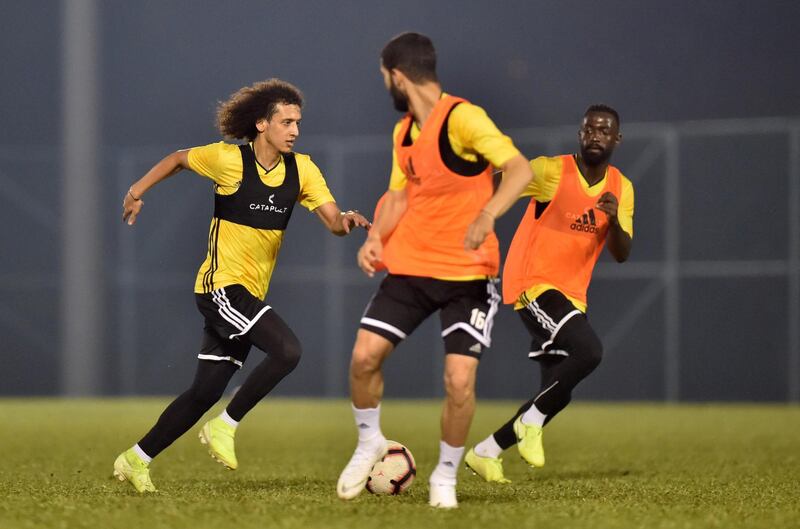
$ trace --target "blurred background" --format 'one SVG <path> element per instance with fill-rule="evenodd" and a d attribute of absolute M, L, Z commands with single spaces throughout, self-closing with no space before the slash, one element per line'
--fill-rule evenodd
<path fill-rule="evenodd" d="M 800 64 L 797 59 L 800 4 L 792 1 L 675 1 L 671 2 L 473 1 L 336 2 L 47 0 L 3 2 L 0 155 L 0 297 L 0 395 L 119 395 L 176 394 L 190 383 L 203 326 L 192 293 L 196 271 L 204 256 L 214 194 L 209 181 L 186 171 L 152 189 L 135 228 L 121 223 L 121 201 L 128 186 L 163 156 L 177 149 L 219 141 L 214 125 L 215 104 L 242 86 L 276 76 L 300 86 L 307 98 L 298 152 L 309 153 L 322 169 L 341 207 L 369 212 L 388 182 L 394 112 L 378 71 L 379 52 L 389 37 L 409 29 L 430 35 L 436 45 L 443 88 L 483 106 L 528 157 L 574 152 L 582 113 L 590 103 L 605 102 L 620 111 L 624 141 L 612 161 L 635 183 L 636 211 L 632 259 L 623 265 L 602 260 L 589 293 L 589 318 L 605 343 L 605 363 L 578 388 L 576 398 L 683 401 L 800 401 Z M 350 350 L 361 312 L 378 283 L 363 276 L 354 264 L 362 233 L 341 240 L 329 235 L 314 216 L 301 208 L 294 213 L 267 300 L 289 323 L 305 345 L 302 363 L 275 391 L 280 395 L 345 397 Z M 495 321 L 493 347 L 485 353 L 479 372 L 478 397 L 528 399 L 538 380 L 538 368 L 526 358 L 529 338 L 508 306 Z M 387 397 L 440 397 L 443 354 L 437 317 L 430 319 L 387 362 Z M 505 248 L 525 206 L 520 203 L 497 224 Z M 249 364 L 255 364 L 263 353 L 252 351 Z"/>

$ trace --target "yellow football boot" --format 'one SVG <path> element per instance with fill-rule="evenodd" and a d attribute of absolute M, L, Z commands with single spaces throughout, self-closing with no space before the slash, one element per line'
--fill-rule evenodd
<path fill-rule="evenodd" d="M 504 484 L 512 482 L 505 478 L 501 458 L 495 458 L 480 456 L 476 454 L 473 447 L 467 453 L 464 460 L 467 468 L 486 481 Z"/>
<path fill-rule="evenodd" d="M 149 467 L 131 448 L 119 455 L 114 462 L 113 476 L 120 481 L 129 481 L 138 493 L 149 492 L 158 492 L 150 478 Z"/>
<path fill-rule="evenodd" d="M 542 467 L 545 463 L 545 456 L 543 446 L 543 427 L 536 425 L 528 425 L 523 423 L 520 416 L 514 421 L 513 426 L 514 431 L 517 438 L 517 448 L 522 458 L 530 465 L 534 467 Z"/>
<path fill-rule="evenodd" d="M 227 423 L 219 417 L 217 417 L 207 422 L 201 429 L 198 435 L 201 443 L 208 446 L 208 451 L 212 458 L 221 463 L 227 468 L 233 470 L 238 469 L 238 463 L 235 452 L 234 444 L 235 428 Z"/>

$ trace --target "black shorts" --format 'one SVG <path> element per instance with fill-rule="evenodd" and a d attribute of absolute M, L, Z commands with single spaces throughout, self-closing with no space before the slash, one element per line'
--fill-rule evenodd
<path fill-rule="evenodd" d="M 205 320 L 203 341 L 198 358 L 208 360 L 227 360 L 241 367 L 247 356 L 251 347 L 250 341 L 244 335 L 272 308 L 254 296 L 244 287 L 237 284 L 218 289 L 206 294 L 195 294 L 197 306 Z"/>
<path fill-rule="evenodd" d="M 500 299 L 497 289 L 498 279 L 484 279 L 468 281 L 448 281 L 431 278 L 388 274 L 384 279 L 378 290 L 369 303 L 360 322 L 360 327 L 380 335 L 396 345 L 405 338 L 429 316 L 439 310 L 445 352 L 481 358 L 482 348 L 491 346 L 491 329 Z"/>
<path fill-rule="evenodd" d="M 523 308 L 517 311 L 531 336 L 531 341 L 529 357 L 535 359 L 544 355 L 553 355 L 568 356 L 567 352 L 559 346 L 558 334 L 568 320 L 575 318 L 587 319 L 585 314 L 575 307 L 573 303 L 558 290 L 551 289 L 544 292 Z"/>

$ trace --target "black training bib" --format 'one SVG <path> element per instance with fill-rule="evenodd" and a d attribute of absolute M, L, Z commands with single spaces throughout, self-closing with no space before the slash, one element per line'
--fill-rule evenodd
<path fill-rule="evenodd" d="M 229 195 L 215 194 L 215 204 L 214 217 L 238 224 L 260 229 L 285 230 L 287 226 L 300 191 L 299 176 L 294 153 L 281 154 L 285 167 L 285 177 L 281 186 L 273 187 L 265 185 L 258 176 L 255 155 L 250 145 L 239 145 L 242 156 L 243 172 L 241 185 L 237 191 Z"/>

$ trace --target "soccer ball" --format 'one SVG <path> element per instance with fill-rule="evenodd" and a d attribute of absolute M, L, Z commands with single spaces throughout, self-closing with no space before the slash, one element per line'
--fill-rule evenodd
<path fill-rule="evenodd" d="M 366 484 L 366 488 L 370 493 L 378 495 L 397 495 L 404 491 L 413 483 L 416 473 L 416 467 L 414 459 L 409 449 L 400 443 L 393 441 L 387 441 L 387 454 L 373 466 Z"/>

